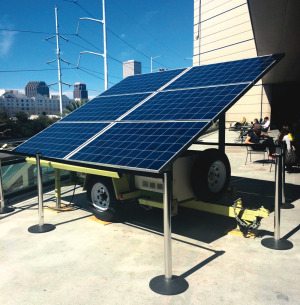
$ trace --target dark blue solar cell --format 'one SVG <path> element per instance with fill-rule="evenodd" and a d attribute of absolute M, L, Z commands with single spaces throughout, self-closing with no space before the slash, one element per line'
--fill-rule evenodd
<path fill-rule="evenodd" d="M 134 95 L 113 96 L 101 97 L 97 97 L 92 100 L 84 105 L 61 120 L 62 121 L 74 122 L 91 121 L 106 121 L 115 120 L 125 113 L 140 102 L 151 94 L 132 94 Z"/>
<path fill-rule="evenodd" d="M 101 94 L 100 96 L 116 95 L 123 94 L 150 92 L 153 92 L 157 90 L 167 83 L 183 71 L 186 69 L 177 69 L 175 70 L 171 70 L 167 71 L 143 74 L 133 76 L 129 76 Z"/>
<path fill-rule="evenodd" d="M 268 68 L 278 60 L 278 56 L 274 55 L 270 55 L 266 56 L 241 60 L 194 67 L 175 81 L 165 88 L 165 90 L 184 88 L 189 88 L 205 86 L 214 86 L 222 84 L 230 84 L 246 82 L 252 82 Z"/>
<path fill-rule="evenodd" d="M 77 148 L 108 125 L 103 123 L 56 123 L 17 147 L 13 151 L 28 154 L 35 154 L 39 152 L 45 157 L 60 158 L 64 157 Z"/>
<path fill-rule="evenodd" d="M 123 119 L 124 121 L 129 120 L 135 120 L 139 121 L 144 120 L 189 120 L 212 119 L 234 100 L 249 84 L 242 84 L 238 85 L 234 85 L 213 87 L 209 87 L 185 90 L 167 91 L 160 92 L 154 96 Z"/>
<path fill-rule="evenodd" d="M 166 122 L 162 123 L 117 123 L 103 134 L 91 142 L 76 153 L 69 159 L 79 161 L 96 163 L 109 166 L 111 165 L 125 168 L 144 169 L 154 171 L 158 171 L 175 156 L 179 151 L 193 140 L 200 132 L 207 123 L 202 122 Z"/>

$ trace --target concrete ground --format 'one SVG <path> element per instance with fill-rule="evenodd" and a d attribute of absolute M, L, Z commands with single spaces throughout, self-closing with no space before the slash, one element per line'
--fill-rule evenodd
<path fill-rule="evenodd" d="M 56 230 L 42 234 L 30 234 L 27 229 L 38 222 L 37 197 L 11 202 L 17 210 L 9 214 L 0 215 L 0 305 L 29 305 L 41 304 L 54 305 L 81 304 L 214 304 L 293 305 L 300 304 L 299 234 L 300 204 L 300 171 L 286 175 L 286 198 L 296 206 L 292 210 L 281 210 L 281 237 L 293 242 L 294 248 L 284 251 L 272 250 L 261 246 L 261 239 L 274 235 L 274 166 L 270 169 L 270 163 L 263 163 L 261 155 L 253 156 L 253 160 L 245 165 L 246 151 L 245 147 L 227 147 L 226 151 L 231 163 L 232 171 L 231 186 L 237 186 L 238 192 L 237 197 L 241 197 L 246 207 L 259 207 L 263 205 L 271 210 L 271 216 L 262 220 L 259 237 L 251 239 L 226 234 L 227 229 L 236 225 L 234 219 L 202 212 L 185 209 L 180 210 L 178 216 L 172 218 L 172 242 L 173 274 L 182 276 L 189 282 L 189 289 L 183 293 L 175 296 L 165 296 L 154 293 L 149 287 L 151 278 L 164 273 L 164 255 L 162 211 L 155 209 L 148 211 L 138 206 L 129 206 L 124 221 L 104 226 L 90 219 L 91 214 L 86 208 L 85 193 L 78 187 L 72 200 L 73 187 L 63 188 L 63 203 L 71 202 L 76 205 L 74 210 L 61 213 L 45 210 L 45 222 L 56 225 Z M 44 206 L 54 205 L 54 190 L 44 194 Z M 204 140 L 213 140 L 216 135 L 212 134 Z M 229 131 L 226 139 L 232 139 L 233 135 Z"/>

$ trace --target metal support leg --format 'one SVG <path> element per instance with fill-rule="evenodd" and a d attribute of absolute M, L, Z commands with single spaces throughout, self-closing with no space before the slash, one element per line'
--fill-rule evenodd
<path fill-rule="evenodd" d="M 60 169 L 55 169 L 55 189 L 56 205 L 56 209 L 61 209 L 61 186 L 60 173 Z"/>
<path fill-rule="evenodd" d="M 294 205 L 286 202 L 285 193 L 285 151 L 283 151 L 282 162 L 282 200 L 281 209 L 290 209 L 294 208 Z"/>
<path fill-rule="evenodd" d="M 225 114 L 223 114 L 219 119 L 219 150 L 220 150 L 225 153 Z"/>
<path fill-rule="evenodd" d="M 1 159 L 0 161 L 0 198 L 1 202 L 0 209 L 0 214 L 4 214 L 9 213 L 14 211 L 15 209 L 11 207 L 5 207 L 5 203 L 4 196 L 2 180 L 2 174 Z"/>
<path fill-rule="evenodd" d="M 289 241 L 280 239 L 280 209 L 282 201 L 282 154 L 276 156 L 275 182 L 275 198 L 274 221 L 274 238 L 266 238 L 261 241 L 262 245 L 268 248 L 276 250 L 287 250 L 292 248 L 293 244 Z"/>
<path fill-rule="evenodd" d="M 37 177 L 38 187 L 38 225 L 35 225 L 28 228 L 29 233 L 43 233 L 54 230 L 55 226 L 51 224 L 44 224 L 44 220 L 43 199 L 42 178 L 42 173 L 40 164 L 40 160 L 41 154 L 36 152 Z"/>
<path fill-rule="evenodd" d="M 165 271 L 165 275 L 161 275 L 156 277 L 151 280 L 149 285 L 151 289 L 155 292 L 159 294 L 168 295 L 174 295 L 179 294 L 187 290 L 188 286 L 188 282 L 183 278 L 176 276 L 172 275 L 172 260 L 171 237 L 171 184 L 171 178 L 170 172 L 164 172 L 164 192 L 163 199 L 164 231 L 164 255 Z"/>

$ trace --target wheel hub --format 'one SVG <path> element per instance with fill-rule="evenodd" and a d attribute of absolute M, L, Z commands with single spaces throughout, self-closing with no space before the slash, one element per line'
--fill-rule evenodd
<path fill-rule="evenodd" d="M 105 185 L 99 182 L 95 184 L 94 185 L 91 191 L 91 197 L 93 205 L 98 209 L 102 211 L 104 211 L 108 209 L 110 203 L 110 199 L 108 190 Z"/>
<path fill-rule="evenodd" d="M 219 192 L 223 187 L 225 183 L 226 179 L 226 168 L 224 164 L 224 163 L 219 160 L 213 163 L 209 169 L 208 176 L 208 186 L 210 190 L 211 191 L 215 193 Z"/>

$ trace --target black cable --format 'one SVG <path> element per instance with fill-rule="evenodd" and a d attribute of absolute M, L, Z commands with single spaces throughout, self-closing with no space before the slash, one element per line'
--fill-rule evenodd
<path fill-rule="evenodd" d="M 78 34 L 77 35 L 78 37 L 93 47 L 103 53 L 103 50 L 102 50 L 91 43 L 89 41 Z"/>
<path fill-rule="evenodd" d="M 129 46 L 130 47 L 142 55 L 149 59 L 151 59 L 152 58 L 142 52 L 138 50 L 130 44 L 115 33 L 106 26 L 106 29 L 109 31 L 119 39 Z M 76 1 L 67 0 L 63 0 L 63 1 L 72 2 L 75 4 L 76 4 L 89 15 L 93 18 L 96 19 L 96 17 L 84 8 Z M 156 60 L 153 60 L 157 63 L 169 69 L 170 68 L 162 64 Z"/>
<path fill-rule="evenodd" d="M 19 32 L 26 33 L 39 34 L 56 35 L 56 33 L 54 32 L 47 32 L 39 31 L 23 30 L 10 29 L 4 28 L 0 28 L 0 31 L 4 31 Z M 75 36 L 76 34 L 69 33 L 65 33 L 61 35 L 73 35 Z"/>
<path fill-rule="evenodd" d="M 99 77 L 87 71 L 86 71 L 83 69 L 79 67 L 76 69 L 78 69 L 86 73 L 95 77 L 99 79 L 104 80 L 104 78 Z M 113 85 L 116 84 L 109 81 L 107 82 Z"/>
<path fill-rule="evenodd" d="M 22 69 L 18 70 L 0 70 L 0 73 L 6 73 L 23 72 L 35 72 L 48 71 L 57 70 L 57 68 L 49 68 L 47 69 L 28 69 L 20 70 Z M 73 69 L 77 69 L 75 68 L 60 68 L 64 70 Z"/>
<path fill-rule="evenodd" d="M 73 193 L 70 201 L 67 205 L 66 203 L 65 206 L 74 206 L 74 204 L 72 202 L 74 198 L 76 188 L 79 178 L 79 176 L 77 172 L 75 184 L 74 183 Z"/>

